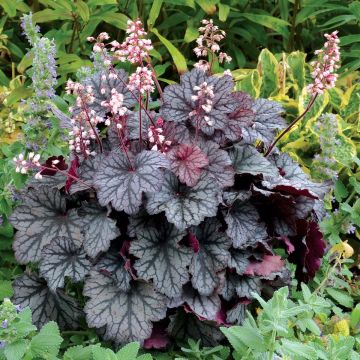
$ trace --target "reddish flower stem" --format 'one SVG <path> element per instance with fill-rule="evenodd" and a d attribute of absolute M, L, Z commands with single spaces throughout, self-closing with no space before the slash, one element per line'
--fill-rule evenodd
<path fill-rule="evenodd" d="M 299 121 L 303 118 L 310 109 L 314 103 L 318 95 L 319 94 L 315 94 L 311 99 L 308 104 L 306 108 L 303 113 L 294 120 L 293 121 L 287 128 L 280 133 L 280 134 L 273 142 L 269 147 L 264 156 L 267 157 L 272 151 L 274 147 L 282 137 L 284 137 L 293 127 Z"/>

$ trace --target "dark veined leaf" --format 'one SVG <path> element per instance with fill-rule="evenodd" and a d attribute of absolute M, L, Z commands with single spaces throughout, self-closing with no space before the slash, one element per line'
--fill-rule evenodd
<path fill-rule="evenodd" d="M 192 275 L 191 281 L 194 288 L 197 289 L 200 294 L 208 296 L 212 294 L 214 290 L 219 284 L 217 273 L 222 270 L 227 266 L 230 256 L 229 249 L 231 245 L 231 240 L 224 233 L 219 231 L 220 223 L 214 218 L 206 219 L 200 226 L 191 228 L 191 231 L 196 238 L 199 244 L 199 249 L 194 255 L 189 270 Z"/>
<path fill-rule="evenodd" d="M 243 323 L 246 317 L 246 305 L 242 304 L 243 303 L 239 303 L 236 305 L 231 309 L 227 311 L 226 316 L 227 323 L 229 323 L 239 325 Z"/>
<path fill-rule="evenodd" d="M 28 306 L 32 310 L 33 320 L 34 324 L 38 327 L 42 327 L 46 322 L 53 320 L 57 322 L 62 329 L 67 328 L 77 328 L 79 318 L 83 316 L 83 314 L 75 299 L 71 298 L 60 289 L 54 293 L 49 290 L 46 282 L 35 274 L 30 274 L 24 273 L 13 282 L 14 294 L 12 301 L 16 304 L 21 305 L 23 308 Z"/>
<path fill-rule="evenodd" d="M 126 131 L 129 139 L 134 140 L 139 139 L 140 135 L 140 111 L 136 111 L 130 113 L 126 121 Z M 150 119 L 148 115 L 149 115 L 154 119 L 156 115 L 155 111 L 151 111 L 146 113 L 145 110 L 142 110 L 141 115 L 141 129 L 142 127 L 141 135 L 143 139 L 148 139 L 148 130 L 151 123 Z M 116 136 L 118 138 L 117 133 Z M 117 141 L 119 142 L 119 138 Z"/>
<path fill-rule="evenodd" d="M 250 127 L 254 125 L 255 116 L 252 108 L 254 101 L 250 95 L 244 92 L 237 91 L 231 94 L 232 97 L 236 102 L 235 110 L 228 114 L 228 120 L 226 128 L 224 130 L 224 134 L 226 138 L 232 141 L 236 141 L 242 138 L 243 134 L 243 127 Z"/>
<path fill-rule="evenodd" d="M 215 293 L 209 296 L 205 296 L 201 295 L 195 290 L 190 286 L 184 286 L 183 294 L 182 296 L 183 300 L 194 314 L 199 317 L 199 319 L 216 321 L 219 312 L 221 308 L 221 302 L 219 296 Z"/>
<path fill-rule="evenodd" d="M 255 115 L 252 126 L 242 128 L 244 141 L 251 143 L 255 142 L 257 140 L 263 141 L 265 145 L 269 145 L 273 140 L 277 130 L 282 129 L 286 127 L 286 122 L 281 116 L 283 109 L 279 103 L 265 99 L 257 99 L 254 103 L 252 110 Z"/>
<path fill-rule="evenodd" d="M 233 165 L 234 169 L 237 174 L 245 174 L 260 175 L 277 176 L 278 172 L 277 168 L 272 164 L 261 154 L 256 150 L 256 148 L 250 145 L 235 145 L 232 151 L 229 152 Z"/>
<path fill-rule="evenodd" d="M 182 285 L 188 281 L 189 277 L 187 269 L 190 263 L 192 256 L 192 252 L 190 248 L 179 245 L 179 241 L 186 235 L 185 231 L 178 230 L 174 225 L 165 222 L 160 228 L 151 227 L 141 228 L 136 232 L 137 240 L 132 241 L 130 247 L 130 253 L 139 258 L 133 265 L 139 277 L 145 280 L 153 280 L 156 289 L 169 297 L 179 296 L 182 290 Z"/>
<path fill-rule="evenodd" d="M 319 183 L 315 183 L 311 181 L 298 164 L 294 162 L 288 154 L 282 153 L 280 155 L 274 154 L 269 159 L 278 169 L 281 176 L 271 177 L 265 177 L 263 183 L 266 188 L 283 191 L 296 195 L 301 195 L 314 198 L 322 198 L 330 189 L 328 182 Z"/>
<path fill-rule="evenodd" d="M 162 319 L 166 316 L 166 298 L 155 291 L 152 285 L 138 281 L 132 283 L 130 289 L 126 292 L 120 289 L 114 281 L 110 277 L 98 272 L 93 271 L 90 276 L 86 281 L 84 289 L 84 296 L 90 297 L 85 306 L 85 310 L 87 321 L 89 326 L 98 328 L 105 327 L 105 339 L 112 340 L 116 343 L 127 343 L 133 341 L 138 341 L 142 342 L 151 335 L 153 321 L 158 321 Z"/>
<path fill-rule="evenodd" d="M 123 257 L 118 253 L 112 250 L 108 251 L 98 262 L 95 267 L 100 272 L 111 277 L 115 285 L 120 289 L 124 291 L 130 291 L 130 282 L 132 278 L 130 274 L 125 267 L 125 261 Z"/>
<path fill-rule="evenodd" d="M 116 225 L 116 221 L 108 217 L 108 211 L 105 209 L 100 207 L 96 204 L 93 203 L 84 204 L 78 211 L 80 218 L 80 222 L 83 227 L 84 239 L 83 246 L 86 253 L 88 255 L 92 258 L 96 257 L 100 252 L 104 252 L 108 250 L 110 246 L 110 242 L 120 235 L 120 231 Z"/>
<path fill-rule="evenodd" d="M 123 106 L 130 108 L 135 105 L 137 101 L 137 97 L 136 90 L 133 96 L 127 88 L 128 76 L 124 70 L 114 69 L 110 71 L 100 71 L 86 78 L 84 82 L 86 86 L 91 86 L 93 90 L 94 102 L 89 105 L 90 109 L 95 111 L 97 116 L 101 116 L 104 117 L 107 111 L 107 107 L 102 106 L 101 103 L 108 100 L 112 89 L 116 89 L 117 92 L 123 95 Z"/>
<path fill-rule="evenodd" d="M 13 246 L 16 258 L 19 263 L 24 264 L 33 261 L 39 261 L 41 257 L 41 251 L 44 246 L 49 244 L 53 239 L 62 236 L 67 237 L 80 247 L 84 239 L 79 224 L 76 223 L 76 214 L 75 210 L 71 210 L 66 213 L 66 207 L 65 200 L 57 189 L 45 187 L 39 187 L 35 189 L 30 188 L 23 196 L 23 205 L 17 206 L 10 217 L 11 224 L 18 230 L 16 234 Z"/>
<path fill-rule="evenodd" d="M 207 157 L 209 162 L 208 166 L 204 167 L 204 172 L 211 178 L 216 180 L 221 187 L 231 187 L 234 183 L 234 175 L 235 175 L 231 160 L 227 152 L 224 150 L 219 149 L 219 145 L 212 141 L 208 141 L 200 145 L 201 149 Z"/>
<path fill-rule="evenodd" d="M 153 192 L 157 191 L 161 188 L 162 180 L 164 176 L 161 168 L 165 168 L 169 166 L 168 160 L 163 154 L 153 151 L 143 151 L 134 157 L 129 153 L 130 164 L 125 154 L 119 150 L 113 151 L 103 160 L 95 178 L 95 185 L 99 191 L 97 193 L 100 205 L 104 206 L 111 203 L 116 210 L 123 210 L 129 214 L 134 214 L 138 211 L 142 201 L 142 192 Z"/>
<path fill-rule="evenodd" d="M 32 178 L 27 182 L 28 187 L 32 187 L 36 188 L 40 187 L 57 188 L 58 190 L 62 189 L 65 185 L 67 179 L 65 175 L 58 172 L 55 175 L 51 176 L 43 175 L 42 179 L 38 179 Z"/>
<path fill-rule="evenodd" d="M 239 275 L 235 273 L 229 273 L 226 278 L 226 280 L 223 288 L 221 294 L 224 298 L 229 301 L 236 296 L 240 298 L 245 298 L 250 299 L 254 298 L 251 292 L 260 293 L 262 286 L 260 277 L 244 277 Z"/>
<path fill-rule="evenodd" d="M 199 179 L 203 170 L 209 163 L 207 156 L 201 150 L 198 146 L 185 144 L 181 144 L 176 147 L 172 148 L 168 154 L 170 161 L 171 165 L 171 169 L 178 177 L 180 181 L 190 186 L 195 186 Z"/>
<path fill-rule="evenodd" d="M 252 253 L 254 252 L 247 251 L 243 251 L 235 249 L 231 249 L 230 252 L 230 256 L 228 264 L 229 269 L 234 269 L 238 275 L 242 275 L 244 274 L 246 269 L 250 262 L 249 257 L 254 254 Z"/>
<path fill-rule="evenodd" d="M 190 188 L 179 183 L 175 175 L 170 172 L 166 172 L 163 186 L 159 192 L 147 194 L 147 200 L 146 207 L 149 214 L 156 214 L 164 211 L 169 222 L 173 223 L 176 227 L 182 230 L 192 225 L 197 225 L 206 217 L 212 217 L 216 216 L 219 201 L 218 197 L 219 189 L 216 182 L 210 180 L 203 174 L 199 181 L 194 187 Z"/>
<path fill-rule="evenodd" d="M 198 111 L 201 107 L 198 103 L 192 99 L 192 95 L 197 95 L 197 91 L 193 90 L 195 86 L 199 86 L 206 82 L 208 86 L 212 87 L 214 94 L 212 108 L 210 112 L 206 113 L 209 119 L 206 123 L 203 119 L 195 119 L 191 117 L 194 126 L 198 125 L 205 134 L 212 135 L 215 129 L 225 129 L 227 121 L 227 114 L 235 109 L 235 101 L 229 96 L 234 86 L 232 78 L 229 76 L 218 77 L 208 76 L 202 71 L 198 69 L 194 69 L 181 77 L 180 84 L 169 85 L 164 90 L 164 102 L 161 108 L 161 113 L 166 121 L 183 122 L 190 119 L 190 112 L 194 111 Z"/>
<path fill-rule="evenodd" d="M 187 339 L 196 339 L 200 340 L 203 346 L 217 346 L 224 337 L 220 331 L 213 322 L 203 321 L 199 320 L 195 315 L 178 310 L 177 314 L 170 317 L 170 323 L 168 327 L 168 331 L 171 337 L 175 338 L 176 340 L 183 341 Z"/>
<path fill-rule="evenodd" d="M 240 200 L 236 200 L 228 211 L 224 214 L 226 223 L 228 227 L 226 231 L 227 235 L 232 239 L 234 248 L 243 249 L 249 246 L 255 246 L 259 242 L 264 241 L 267 237 L 267 233 L 265 225 L 260 222 L 260 217 L 255 207 L 250 202 L 241 202 Z"/>
<path fill-rule="evenodd" d="M 40 274 L 48 283 L 49 288 L 54 292 L 58 288 L 63 287 L 65 278 L 67 275 L 73 282 L 78 282 L 84 279 L 87 274 L 90 270 L 91 264 L 82 248 L 79 248 L 68 238 L 60 236 L 52 240 L 51 243 L 43 248 L 41 253 L 40 270 Z"/>
<path fill-rule="evenodd" d="M 104 158 L 102 154 L 98 154 L 94 157 L 85 158 L 77 170 L 77 177 L 82 181 L 74 181 L 71 186 L 68 193 L 73 194 L 79 191 L 89 190 L 89 186 L 94 186 L 94 177 L 103 159 Z"/>

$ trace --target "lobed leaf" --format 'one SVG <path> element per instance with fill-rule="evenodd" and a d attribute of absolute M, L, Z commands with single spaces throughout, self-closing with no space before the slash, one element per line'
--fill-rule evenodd
<path fill-rule="evenodd" d="M 60 236 L 52 240 L 51 243 L 43 248 L 41 254 L 42 258 L 40 262 L 40 275 L 47 281 L 49 288 L 53 291 L 64 286 L 65 277 L 69 277 L 74 282 L 78 282 L 83 280 L 90 270 L 91 264 L 82 248 L 79 248 L 68 238 Z"/>
<path fill-rule="evenodd" d="M 131 284 L 131 288 L 125 292 L 114 283 L 110 277 L 95 271 L 93 271 L 85 283 L 84 292 L 84 296 L 90 297 L 85 306 L 86 319 L 89 326 L 98 328 L 105 327 L 105 333 L 104 338 L 108 340 L 112 340 L 116 343 L 127 343 L 133 341 L 138 341 L 142 342 L 151 335 L 153 321 L 158 321 L 162 319 L 166 316 L 166 304 L 164 296 L 154 291 L 153 285 L 138 281 Z"/>
<path fill-rule="evenodd" d="M 195 186 L 191 188 L 185 186 L 179 183 L 175 175 L 167 171 L 165 175 L 165 180 L 162 187 L 159 192 L 147 194 L 147 199 L 146 208 L 149 214 L 156 214 L 164 211 L 169 222 L 174 224 L 178 229 L 183 230 L 192 225 L 197 225 L 206 217 L 212 217 L 216 215 L 219 202 L 218 196 L 219 190 L 215 182 L 208 179 L 203 175 Z"/>
<path fill-rule="evenodd" d="M 137 231 L 137 240 L 132 241 L 130 247 L 130 253 L 139 258 L 134 262 L 134 267 L 139 277 L 145 280 L 153 280 L 156 289 L 169 297 L 174 297 L 180 295 L 182 289 L 182 285 L 188 281 L 189 277 L 187 269 L 190 263 L 192 256 L 191 249 L 179 245 L 179 241 L 186 235 L 185 231 L 178 230 L 173 224 L 164 223 L 160 228 L 150 227 L 142 228 Z"/>
<path fill-rule="evenodd" d="M 145 150 L 134 157 L 132 154 L 128 153 L 129 159 L 121 150 L 114 150 L 103 160 L 97 173 L 95 179 L 95 186 L 99 189 L 97 193 L 100 205 L 104 206 L 111 203 L 114 208 L 119 211 L 123 210 L 129 214 L 133 214 L 137 213 L 142 202 L 142 192 L 156 192 L 160 189 L 164 175 L 161 169 L 169 166 L 168 161 L 164 155 L 158 152 Z"/>

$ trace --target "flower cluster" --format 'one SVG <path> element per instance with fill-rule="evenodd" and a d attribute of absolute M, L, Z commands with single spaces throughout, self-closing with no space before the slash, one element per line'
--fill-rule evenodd
<path fill-rule="evenodd" d="M 168 151 L 172 143 L 170 140 L 166 140 L 164 133 L 163 124 L 164 126 L 164 121 L 162 118 L 158 118 L 156 124 L 158 127 L 151 125 L 148 130 L 148 137 L 151 148 L 151 150 L 156 151 L 158 151 L 164 153 Z"/>
<path fill-rule="evenodd" d="M 51 40 L 45 37 L 40 37 L 39 32 L 39 27 L 32 24 L 32 15 L 31 14 L 23 16 L 21 25 L 28 40 L 33 49 L 33 53 L 34 57 L 32 65 L 33 66 L 32 79 L 32 85 L 36 93 L 37 97 L 46 99 L 55 97 L 55 92 L 54 88 L 57 84 L 56 61 L 55 62 L 56 50 L 54 40 Z"/>
<path fill-rule="evenodd" d="M 113 115 L 125 116 L 127 109 L 123 104 L 124 98 L 123 94 L 119 93 L 114 87 L 112 90 L 111 88 L 111 96 L 109 100 L 110 101 L 102 101 L 100 105 L 108 109 Z M 105 121 L 105 125 L 109 126 L 111 122 L 110 118 L 108 116 Z M 102 88 L 101 91 L 102 94 L 105 94 L 105 88 Z"/>
<path fill-rule="evenodd" d="M 33 152 L 28 153 L 28 159 L 25 158 L 24 154 L 19 154 L 18 157 L 14 157 L 13 160 L 15 164 L 16 168 L 15 171 L 18 173 L 27 174 L 30 169 L 32 169 L 37 168 L 41 166 L 39 162 L 40 158 L 40 155 Z"/>
<path fill-rule="evenodd" d="M 208 20 L 204 19 L 202 22 L 203 26 L 198 29 L 201 34 L 197 39 L 196 42 L 198 46 L 194 48 L 194 52 L 197 57 L 207 57 L 209 52 L 213 54 L 218 54 L 218 58 L 220 63 L 227 62 L 231 62 L 232 58 L 224 52 L 220 52 L 220 47 L 218 43 L 226 36 L 225 31 L 219 29 L 219 27 L 213 24 L 213 20 Z M 210 64 L 205 60 L 201 60 L 194 65 L 194 66 L 203 70 L 206 71 L 210 70 Z"/>
<path fill-rule="evenodd" d="M 214 96 L 213 87 L 212 85 L 208 85 L 207 82 L 203 82 L 201 85 L 193 87 L 195 94 L 191 96 L 192 100 L 197 103 L 197 108 L 189 113 L 189 117 L 199 117 L 196 119 L 203 118 L 207 125 L 212 126 L 213 124 L 209 117 L 206 114 L 210 113 L 212 109 L 213 105 L 213 100 Z"/>
<path fill-rule="evenodd" d="M 312 75 L 313 79 L 314 79 L 313 83 L 308 86 L 308 91 L 313 95 L 318 94 L 322 94 L 325 89 L 329 89 L 334 87 L 338 76 L 335 71 L 340 67 L 339 63 L 340 59 L 340 50 L 338 45 L 340 41 L 337 35 L 338 31 L 335 31 L 330 34 L 326 34 L 324 35 L 327 40 L 324 45 L 324 49 L 316 50 L 315 55 L 319 55 L 319 59 L 311 63 L 314 68 Z"/>
<path fill-rule="evenodd" d="M 123 43 L 119 44 L 118 42 L 114 41 L 110 44 L 115 51 L 114 56 L 119 60 L 123 62 L 128 61 L 132 63 L 139 64 L 149 56 L 149 51 L 153 49 L 152 43 L 150 39 L 143 38 L 147 35 L 144 29 L 141 21 L 138 19 L 135 21 L 128 20 L 128 26 L 126 31 L 128 35 Z"/>
<path fill-rule="evenodd" d="M 97 138 L 97 131 L 96 126 L 98 123 L 105 122 L 103 118 L 97 115 L 95 111 L 89 109 L 89 105 L 94 102 L 93 90 L 91 86 L 83 86 L 82 84 L 68 80 L 66 87 L 66 93 L 76 95 L 76 108 L 69 108 L 72 115 L 71 122 L 74 128 L 69 133 L 70 138 L 69 143 L 69 149 L 78 153 L 85 153 L 86 155 L 95 154 L 89 150 L 89 146 L 92 140 Z"/>
<path fill-rule="evenodd" d="M 152 93 L 155 89 L 154 82 L 152 76 L 152 72 L 146 67 L 137 67 L 136 72 L 130 75 L 129 80 L 128 88 L 132 91 L 137 90 L 142 94 L 148 93 Z"/>

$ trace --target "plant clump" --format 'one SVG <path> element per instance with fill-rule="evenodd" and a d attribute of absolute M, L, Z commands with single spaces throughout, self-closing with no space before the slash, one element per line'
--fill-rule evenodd
<path fill-rule="evenodd" d="M 64 128 L 69 128 L 70 158 L 53 157 L 42 163 L 35 153 L 15 158 L 19 172 L 37 171 L 36 179 L 30 181 L 10 219 L 17 231 L 13 245 L 17 261 L 22 264 L 37 264 L 38 271 L 27 272 L 15 280 L 13 301 L 22 306 L 30 306 L 36 325 L 40 326 L 50 320 L 56 320 L 62 328 L 79 327 L 79 319 L 85 315 L 88 326 L 98 328 L 105 339 L 120 343 L 139 341 L 146 347 L 160 347 L 166 345 L 169 338 L 189 336 L 202 339 L 204 344 L 213 344 L 223 336 L 217 326 L 242 323 L 246 307 L 255 295 L 289 282 L 289 272 L 282 257 L 275 252 L 275 248 L 284 247 L 290 261 L 296 264 L 296 274 L 299 280 L 306 281 L 315 275 L 325 250 L 325 244 L 317 224 L 323 196 L 328 189 L 326 184 L 314 183 L 288 155 L 275 151 L 266 158 L 263 153 L 264 146 L 271 144 L 277 132 L 286 127 L 280 104 L 266 99 L 254 99 L 244 92 L 234 91 L 234 82 L 230 73 L 213 76 L 211 62 L 206 69 L 195 68 L 181 76 L 180 83 L 161 88 L 151 64 L 149 53 L 152 44 L 144 38 L 146 34 L 138 20 L 128 24 L 128 37 L 123 44 L 103 42 L 109 37 L 103 32 L 97 39 L 91 38 L 98 65 L 80 82 L 68 81 L 67 92 L 74 97 L 67 114 L 54 110 Z M 69 290 L 72 283 L 81 283 L 86 305 L 82 308 Z M 139 66 L 130 76 L 116 64 L 119 59 Z M 152 106 L 156 90 L 159 96 L 159 107 Z"/>

